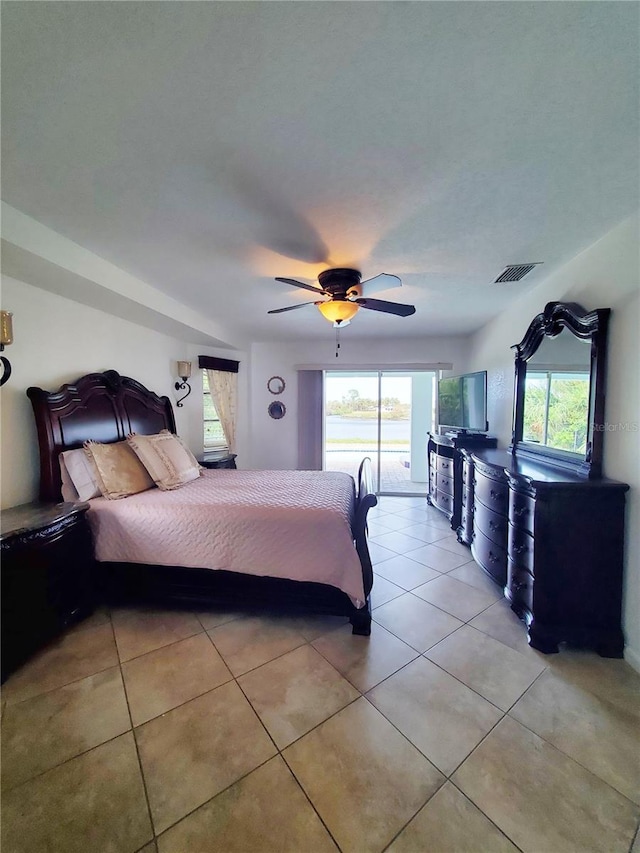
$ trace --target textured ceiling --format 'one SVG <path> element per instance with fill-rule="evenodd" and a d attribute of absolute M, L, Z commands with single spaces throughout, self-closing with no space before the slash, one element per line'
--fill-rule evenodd
<path fill-rule="evenodd" d="M 417 314 L 406 319 L 360 311 L 348 331 L 355 337 L 464 333 L 479 327 L 517 295 L 599 238 L 638 206 L 638 3 L 355 2 L 43 3 L 2 3 L 3 199 L 16 208 L 187 305 L 259 341 L 326 336 L 329 326 L 312 306 L 270 317 L 266 310 L 307 301 L 310 294 L 273 281 L 274 275 L 310 279 L 329 266 L 355 266 L 367 278 L 386 271 L 402 276 L 403 288 L 377 297 L 416 304 Z M 514 286 L 491 284 L 506 264 L 532 261 L 545 263 Z"/>

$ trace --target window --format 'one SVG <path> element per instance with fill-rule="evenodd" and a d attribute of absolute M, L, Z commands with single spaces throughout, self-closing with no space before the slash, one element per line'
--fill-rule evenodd
<path fill-rule="evenodd" d="M 226 448 L 227 446 L 223 430 L 210 393 L 208 378 L 206 370 L 202 372 L 203 380 L 203 408 L 204 416 L 203 420 L 204 430 L 204 448 L 210 447 Z"/>

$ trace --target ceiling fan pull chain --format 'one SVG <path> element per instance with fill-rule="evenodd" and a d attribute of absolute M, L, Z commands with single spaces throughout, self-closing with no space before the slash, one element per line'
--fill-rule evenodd
<path fill-rule="evenodd" d="M 337 359 L 339 355 L 340 343 L 340 327 L 338 324 L 336 327 L 336 351 L 335 356 Z"/>

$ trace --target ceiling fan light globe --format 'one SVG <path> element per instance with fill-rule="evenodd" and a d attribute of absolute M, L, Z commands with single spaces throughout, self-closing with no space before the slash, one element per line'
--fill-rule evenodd
<path fill-rule="evenodd" d="M 332 300 L 316 304 L 318 309 L 326 319 L 332 323 L 339 321 L 346 321 L 354 317 L 360 307 L 355 303 L 345 300 Z"/>

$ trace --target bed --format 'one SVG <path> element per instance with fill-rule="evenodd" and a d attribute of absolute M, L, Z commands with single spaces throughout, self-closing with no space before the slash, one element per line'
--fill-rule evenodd
<path fill-rule="evenodd" d="M 373 574 L 367 543 L 367 512 L 375 503 L 369 459 L 362 460 L 356 482 L 344 475 L 333 476 L 328 472 L 248 472 L 229 470 L 206 470 L 199 479 L 169 493 L 155 489 L 121 500 L 90 500 L 89 518 L 94 532 L 100 592 L 109 603 L 147 603 L 201 608 L 218 607 L 349 616 L 355 634 L 369 635 L 371 623 L 370 596 Z M 124 440 L 131 433 L 147 435 L 176 430 L 171 402 L 134 380 L 111 370 L 86 375 L 52 393 L 33 386 L 27 390 L 35 414 L 40 456 L 40 500 L 61 501 L 60 453 L 82 447 L 85 440 L 107 444 Z M 161 560 L 144 543 L 128 537 L 130 531 L 156 523 L 158 538 L 167 527 L 205 529 L 182 519 L 187 504 L 202 517 L 208 500 L 213 521 L 207 527 L 207 541 L 196 541 L 194 555 L 184 559 L 180 548 L 172 549 L 169 535 Z M 356 567 L 342 573 L 334 555 L 320 581 L 290 568 L 318 562 L 318 545 L 331 513 L 345 516 L 344 531 L 323 538 L 336 549 L 339 536 L 344 565 Z M 235 525 L 240 531 L 237 548 L 219 547 L 217 536 L 224 538 Z M 241 546 L 249 541 L 262 556 L 261 566 L 251 565 L 251 553 Z M 263 503 L 268 504 L 266 521 L 249 514 Z M 109 548 L 102 533 L 109 527 L 112 535 Z M 291 528 L 274 527 L 288 521 Z"/>

